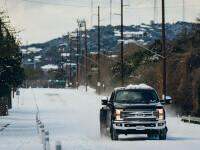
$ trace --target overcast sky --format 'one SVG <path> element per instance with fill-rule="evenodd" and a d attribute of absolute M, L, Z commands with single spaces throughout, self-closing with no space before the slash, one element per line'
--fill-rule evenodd
<path fill-rule="evenodd" d="M 0 4 L 3 9 L 6 9 L 6 1 L 7 1 L 7 6 L 8 14 L 10 18 L 12 26 L 19 30 L 25 30 L 20 33 L 20 37 L 23 44 L 25 44 L 28 40 L 28 44 L 35 43 L 41 43 L 63 35 L 61 34 L 67 34 L 67 32 L 75 30 L 77 27 L 77 19 L 85 19 L 89 27 L 91 27 L 91 0 L 5 0 L 0 0 Z M 154 0 L 124 0 L 124 5 L 130 5 L 124 7 L 124 25 L 147 23 L 148 25 L 153 18 L 154 14 Z M 171 23 L 183 20 L 183 0 L 166 0 L 166 21 Z M 102 25 L 106 25 L 110 23 L 110 0 L 93 0 L 94 4 L 93 9 L 93 25 L 97 25 L 97 6 L 100 5 L 101 7 L 101 13 Z M 195 18 L 199 16 L 200 12 L 200 0 L 185 0 L 185 20 L 189 22 L 196 22 Z M 120 0 L 112 0 L 113 3 L 112 8 L 112 25 L 120 24 L 120 16 L 115 14 L 120 14 Z M 158 6 L 158 22 L 161 22 L 161 0 L 157 0 Z M 41 3 L 34 3 L 36 2 L 43 2 Z"/>

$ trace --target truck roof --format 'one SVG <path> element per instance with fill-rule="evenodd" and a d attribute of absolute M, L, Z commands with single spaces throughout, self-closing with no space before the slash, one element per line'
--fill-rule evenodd
<path fill-rule="evenodd" d="M 119 87 L 114 89 L 114 91 L 122 90 L 131 89 L 154 89 L 152 87 L 145 84 L 142 84 L 136 85 L 131 84 L 125 87 Z"/>

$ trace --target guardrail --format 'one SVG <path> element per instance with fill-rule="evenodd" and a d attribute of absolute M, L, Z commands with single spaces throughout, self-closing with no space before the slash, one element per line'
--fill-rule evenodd
<path fill-rule="evenodd" d="M 43 144 L 43 150 L 50 150 L 50 143 L 49 132 L 45 130 L 45 126 L 44 125 L 40 119 L 40 113 L 37 103 L 36 98 L 34 94 L 33 92 L 33 94 L 35 101 L 37 111 L 36 114 L 36 119 L 37 131 L 39 136 L 41 140 L 41 144 Z M 55 149 L 58 150 L 62 150 L 61 142 L 59 141 L 57 141 L 55 145 Z"/>
<path fill-rule="evenodd" d="M 200 118 L 196 117 L 191 117 L 190 115 L 188 116 L 183 116 L 181 117 L 181 121 L 191 124 L 190 123 L 196 124 L 200 124 Z"/>
<path fill-rule="evenodd" d="M 44 125 L 40 120 L 38 116 L 38 112 L 36 115 L 36 117 L 37 131 L 39 136 L 41 139 L 41 144 L 43 144 L 43 150 L 50 150 L 50 145 L 49 132 L 47 131 L 45 131 L 45 129 Z M 60 141 L 57 141 L 55 145 L 56 150 L 62 150 L 61 143 Z"/>
<path fill-rule="evenodd" d="M 37 112 L 36 117 L 37 131 L 39 136 L 41 139 L 41 144 L 43 144 L 43 150 L 50 150 L 49 134 L 49 132 L 47 131 L 45 131 L 44 125 L 40 120 L 38 117 L 38 113 Z"/>

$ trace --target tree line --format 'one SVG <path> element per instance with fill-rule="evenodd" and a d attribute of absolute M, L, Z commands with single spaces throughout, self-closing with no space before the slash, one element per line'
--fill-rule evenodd
<path fill-rule="evenodd" d="M 5 17 L 3 12 L 1 12 L 0 21 L 0 115 L 6 115 L 8 109 L 12 108 L 12 91 L 14 91 L 19 88 L 22 84 L 25 77 L 24 74 L 24 70 L 21 63 L 22 59 L 22 53 L 21 55 L 19 44 L 20 46 L 20 41 L 17 40 L 14 34 L 16 34 L 10 28 L 9 24 L 5 22 Z"/>

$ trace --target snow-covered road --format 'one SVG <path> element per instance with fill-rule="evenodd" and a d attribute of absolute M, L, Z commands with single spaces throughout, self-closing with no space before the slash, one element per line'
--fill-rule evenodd
<path fill-rule="evenodd" d="M 173 149 L 190 150 L 188 149 L 198 150 L 200 146 L 200 125 L 191 125 L 180 122 L 177 117 L 168 116 L 167 121 L 168 127 L 169 129 L 167 141 L 151 140 L 147 139 L 146 135 L 128 136 L 129 137 L 121 136 L 120 141 L 112 141 L 108 138 L 104 139 L 100 139 L 99 128 L 99 110 L 101 106 L 100 97 L 96 95 L 93 91 L 87 93 L 83 90 L 61 89 L 21 89 L 20 102 L 20 107 L 17 106 L 17 100 L 15 97 L 14 108 L 10 111 L 10 115 L 5 117 L 0 117 L 0 126 L 4 126 L 6 124 L 11 124 L 6 128 L 0 132 L 0 150 L 42 150 L 42 146 L 39 138 L 37 134 L 35 119 L 36 110 L 35 99 L 40 111 L 40 119 L 45 125 L 45 129 L 49 131 L 50 137 L 51 150 L 55 150 L 55 142 L 60 140 L 62 143 L 63 150 L 120 150 L 124 149 L 129 150 L 149 150 L 153 149 L 156 150 L 160 149 L 164 150 Z"/>

